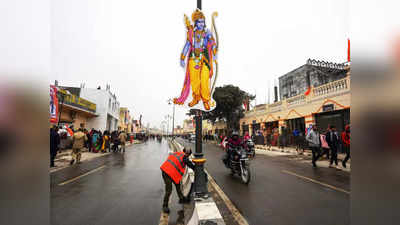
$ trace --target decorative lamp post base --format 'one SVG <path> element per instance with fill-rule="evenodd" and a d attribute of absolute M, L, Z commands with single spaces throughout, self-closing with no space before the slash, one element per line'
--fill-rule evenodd
<path fill-rule="evenodd" d="M 192 160 L 195 164 L 195 168 L 194 191 L 195 199 L 207 199 L 208 197 L 208 190 L 207 186 L 208 180 L 207 175 L 204 170 L 204 165 L 207 159 L 203 158 L 197 158 L 196 153 L 195 155 L 196 158 Z"/>

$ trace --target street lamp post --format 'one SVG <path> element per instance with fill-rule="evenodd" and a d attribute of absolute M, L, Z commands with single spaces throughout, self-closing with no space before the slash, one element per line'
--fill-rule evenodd
<path fill-rule="evenodd" d="M 208 192 L 207 183 L 208 181 L 207 176 L 204 170 L 204 165 L 206 161 L 206 159 L 202 156 L 204 156 L 202 150 L 202 114 L 201 110 L 192 110 L 195 114 L 195 122 L 196 126 L 195 130 L 196 136 L 196 141 L 194 157 L 193 161 L 195 164 L 195 171 L 194 189 L 195 197 L 199 199 L 203 198 L 204 199 L 208 198 Z M 200 11 L 202 8 L 202 2 L 201 0 L 197 0 L 197 7 Z"/>
<path fill-rule="evenodd" d="M 174 123 L 175 109 L 175 104 L 174 104 L 172 99 L 168 99 L 168 104 L 171 105 L 172 103 L 173 107 L 173 111 L 172 122 L 172 137 L 174 134 Z"/>

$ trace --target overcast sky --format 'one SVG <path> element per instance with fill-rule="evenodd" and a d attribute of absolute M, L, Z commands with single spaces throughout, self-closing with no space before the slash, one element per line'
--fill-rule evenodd
<path fill-rule="evenodd" d="M 177 97 L 180 93 L 184 77 L 184 71 L 179 65 L 179 57 L 186 37 L 183 14 L 190 16 L 196 6 L 196 0 L 148 0 L 144 1 L 104 0 L 53 0 L 51 10 L 51 36 L 52 76 L 62 85 L 78 86 L 82 83 L 91 88 L 104 87 L 110 83 L 112 92 L 116 93 L 121 106 L 128 107 L 136 119 L 142 113 L 144 122 L 159 127 L 166 114 L 172 114 L 172 107 L 167 104 L 167 98 Z M 346 62 L 348 27 L 348 6 L 345 0 L 313 0 L 291 1 L 287 0 L 275 1 L 251 0 L 244 1 L 210 0 L 203 0 L 203 10 L 208 28 L 211 28 L 210 18 L 212 12 L 216 11 L 220 14 L 216 21 L 220 42 L 218 87 L 225 84 L 233 84 L 248 92 L 257 93 L 257 104 L 266 102 L 268 83 L 271 87 L 278 77 L 306 63 L 307 58 L 311 58 L 339 63 Z M 181 125 L 188 108 L 177 106 L 175 124 Z"/>

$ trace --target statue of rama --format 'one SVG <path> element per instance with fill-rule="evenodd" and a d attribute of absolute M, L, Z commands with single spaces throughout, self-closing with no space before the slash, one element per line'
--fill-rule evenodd
<path fill-rule="evenodd" d="M 180 59 L 180 64 L 184 69 L 186 65 L 185 79 L 180 98 L 174 98 L 174 104 L 185 104 L 191 88 L 192 92 L 192 99 L 188 104 L 189 107 L 194 107 L 202 100 L 205 111 L 209 111 L 215 104 L 211 99 L 211 95 L 216 81 L 214 77 L 214 82 L 213 87 L 209 87 L 212 80 L 214 72 L 214 64 L 216 65 L 217 61 L 216 60 L 218 46 L 211 31 L 206 28 L 205 18 L 203 13 L 198 9 L 192 13 L 192 21 L 194 25 L 191 24 L 187 16 L 185 14 L 185 21 L 187 29 L 187 35 L 186 42 L 182 51 Z M 218 14 L 214 13 L 213 18 L 214 32 L 215 31 L 214 17 Z"/>

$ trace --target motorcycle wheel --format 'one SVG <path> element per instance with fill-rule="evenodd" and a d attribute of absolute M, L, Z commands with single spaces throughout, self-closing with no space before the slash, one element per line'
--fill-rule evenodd
<path fill-rule="evenodd" d="M 243 183 L 247 185 L 248 184 L 249 184 L 251 176 L 251 174 L 248 166 L 247 165 L 243 167 L 243 172 L 241 174 L 241 179 Z"/>

